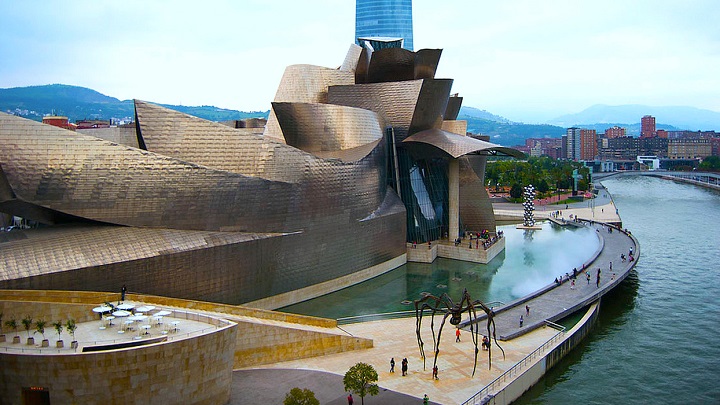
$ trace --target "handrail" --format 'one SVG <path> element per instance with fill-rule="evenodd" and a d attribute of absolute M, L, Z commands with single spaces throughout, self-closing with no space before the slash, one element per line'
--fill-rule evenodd
<path fill-rule="evenodd" d="M 482 400 L 493 391 L 495 391 L 498 385 L 506 382 L 509 377 L 517 376 L 522 369 L 530 362 L 534 360 L 539 355 L 544 354 L 547 349 L 555 345 L 557 341 L 564 337 L 565 334 L 564 327 L 561 326 L 548 321 L 545 321 L 549 324 L 560 326 L 563 330 L 559 331 L 547 341 L 498 377 L 487 385 L 477 393 L 467 400 L 461 405 L 476 405 L 486 403 Z M 480 402 L 476 402 L 479 397 Z"/>
<path fill-rule="evenodd" d="M 370 314 L 346 317 L 341 317 L 336 320 L 338 325 L 345 325 L 353 323 L 369 322 L 370 321 L 394 319 L 409 317 L 415 316 L 416 312 L 415 310 L 408 310 L 404 311 L 397 311 L 385 313 L 374 314 Z M 500 301 L 492 301 L 484 304 L 487 306 L 504 305 L 504 302 Z M 422 311 L 431 310 L 426 308 Z"/>

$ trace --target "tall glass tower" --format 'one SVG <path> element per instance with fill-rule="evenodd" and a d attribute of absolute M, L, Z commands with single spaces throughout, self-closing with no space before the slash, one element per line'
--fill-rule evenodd
<path fill-rule="evenodd" d="M 396 38 L 404 38 L 403 48 L 413 51 L 412 0 L 356 0 L 356 25 L 355 38 L 358 43 L 357 38 L 377 37 Z"/>

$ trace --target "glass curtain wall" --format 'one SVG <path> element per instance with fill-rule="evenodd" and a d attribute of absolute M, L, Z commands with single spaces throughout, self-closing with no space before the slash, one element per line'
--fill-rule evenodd
<path fill-rule="evenodd" d="M 412 0 L 356 0 L 356 24 L 355 39 L 362 37 L 399 37 L 404 39 L 403 48 L 412 51 L 413 47 Z"/>
<path fill-rule="evenodd" d="M 447 160 L 439 158 L 414 160 L 406 150 L 398 147 L 398 155 L 399 175 L 401 196 L 407 210 L 407 242 L 423 243 L 447 237 L 448 227 L 448 193 Z"/>

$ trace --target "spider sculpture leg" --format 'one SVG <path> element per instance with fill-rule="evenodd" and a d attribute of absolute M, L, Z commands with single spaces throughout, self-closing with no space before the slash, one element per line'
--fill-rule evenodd
<path fill-rule="evenodd" d="M 477 358 L 479 350 L 478 349 L 478 327 L 477 322 L 471 322 L 470 327 L 473 343 L 475 348 L 474 357 L 474 363 L 472 376 L 473 378 L 476 370 L 477 362 Z M 476 321 L 477 317 L 475 309 L 473 303 L 469 301 L 468 304 L 468 311 L 471 319 Z M 472 329 L 474 325 L 474 330 Z"/>
<path fill-rule="evenodd" d="M 443 294 L 440 298 L 432 295 L 428 295 L 419 300 L 415 301 L 416 315 L 416 333 L 421 356 L 423 360 L 423 364 L 424 370 L 426 365 L 426 357 L 424 351 L 424 343 L 421 336 L 421 323 L 425 308 L 432 311 L 431 318 L 431 331 L 433 338 L 433 345 L 437 356 L 439 341 L 439 339 L 436 339 L 434 328 L 434 318 L 437 312 L 442 312 L 446 314 L 449 314 L 448 310 L 441 308 L 444 304 L 447 308 L 452 308 L 452 301 L 447 294 Z M 429 304 L 427 301 L 432 301 L 434 305 Z"/>

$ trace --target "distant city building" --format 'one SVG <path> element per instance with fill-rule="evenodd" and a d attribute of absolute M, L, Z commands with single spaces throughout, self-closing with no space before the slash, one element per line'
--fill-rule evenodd
<path fill-rule="evenodd" d="M 710 139 L 712 156 L 720 156 L 720 137 L 715 137 Z"/>
<path fill-rule="evenodd" d="M 648 115 L 641 117 L 641 137 L 645 138 L 654 136 L 656 129 L 656 122 L 655 117 Z"/>
<path fill-rule="evenodd" d="M 613 126 L 613 127 L 606 129 L 604 135 L 605 138 L 613 139 L 615 138 L 622 137 L 626 136 L 626 129 L 618 126 Z"/>
<path fill-rule="evenodd" d="M 683 139 L 670 139 L 668 145 L 668 158 L 673 159 L 695 159 L 699 158 L 701 159 L 712 155 L 712 147 L 710 139 L 703 139 L 697 138 L 695 139 L 689 138 Z"/>
<path fill-rule="evenodd" d="M 581 134 L 581 129 L 576 127 L 571 127 L 566 130 L 566 134 L 564 138 L 564 157 L 569 160 L 579 160 L 581 153 L 581 142 L 580 138 Z"/>
<path fill-rule="evenodd" d="M 68 117 L 62 116 L 45 116 L 41 121 L 45 124 L 50 125 L 66 129 L 74 130 L 75 126 L 69 123 Z"/>
<path fill-rule="evenodd" d="M 601 145 L 599 153 L 602 160 L 611 160 L 620 161 L 618 160 L 635 161 L 638 154 L 639 139 L 629 136 L 623 137 L 609 139 L 602 139 Z"/>
<path fill-rule="evenodd" d="M 412 8 L 412 0 L 356 0 L 356 20 L 355 39 L 357 43 L 361 45 L 359 38 L 364 38 L 379 37 L 387 39 L 396 39 L 403 38 L 402 47 L 408 50 L 413 50 L 413 31 Z"/>
<path fill-rule="evenodd" d="M 106 128 L 110 128 L 110 121 L 96 120 L 82 120 L 76 122 L 77 129 L 87 129 Z"/>
<path fill-rule="evenodd" d="M 659 128 L 656 132 L 657 137 L 665 139 L 668 139 L 668 131 L 660 129 Z"/>
<path fill-rule="evenodd" d="M 597 135 L 596 130 L 592 129 L 580 129 L 580 149 L 579 160 L 594 160 L 598 154 L 597 141 Z"/>
<path fill-rule="evenodd" d="M 660 159 L 656 156 L 638 156 L 636 160 L 639 164 L 639 170 L 656 170 L 660 168 Z"/>
<path fill-rule="evenodd" d="M 658 136 L 653 137 L 639 138 L 638 141 L 638 154 L 646 156 L 657 156 L 661 158 L 667 157 L 668 153 L 668 138 L 662 138 Z"/>

